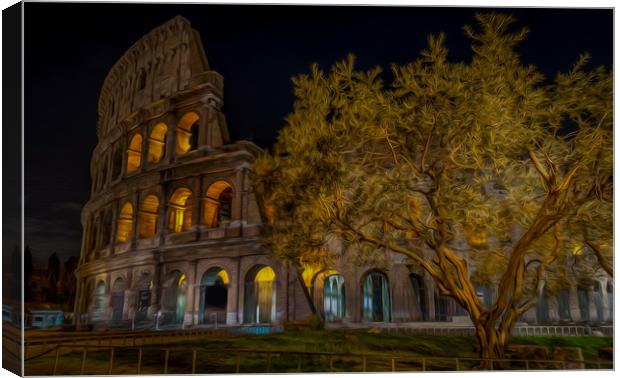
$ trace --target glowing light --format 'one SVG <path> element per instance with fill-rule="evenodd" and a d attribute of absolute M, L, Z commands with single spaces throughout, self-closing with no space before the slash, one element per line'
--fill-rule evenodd
<path fill-rule="evenodd" d="M 178 282 L 178 287 L 182 287 L 180 286 L 186 281 L 186 277 L 187 278 L 185 274 L 182 274 L 179 279 Z"/>
<path fill-rule="evenodd" d="M 135 134 L 132 138 L 129 147 L 127 151 L 127 173 L 131 173 L 136 171 L 140 166 L 141 162 L 142 146 L 142 138 L 140 134 Z"/>
<path fill-rule="evenodd" d="M 192 192 L 186 188 L 180 188 L 175 191 L 170 200 L 169 221 L 169 230 L 173 232 L 180 232 L 189 230 L 191 228 L 192 204 Z"/>
<path fill-rule="evenodd" d="M 176 155 L 183 155 L 192 149 L 196 149 L 197 124 L 199 117 L 195 112 L 188 112 L 180 120 L 176 129 Z"/>
<path fill-rule="evenodd" d="M 229 283 L 229 277 L 225 270 L 224 271 L 223 269 L 219 271 L 218 276 L 221 280 L 224 285 L 230 284 Z"/>
<path fill-rule="evenodd" d="M 127 202 L 122 206 L 118 222 L 117 235 L 117 242 L 126 242 L 130 240 L 133 227 L 133 207 L 130 202 Z"/>
<path fill-rule="evenodd" d="M 207 191 L 204 203 L 204 224 L 212 228 L 218 227 L 222 221 L 230 221 L 232 202 L 232 188 L 226 181 L 217 181 L 210 186 Z"/>
<path fill-rule="evenodd" d="M 255 282 L 262 283 L 271 282 L 275 280 L 275 273 L 270 266 L 266 266 L 262 268 L 261 268 L 259 272 L 258 271 L 255 277 Z"/>
<path fill-rule="evenodd" d="M 166 138 L 167 126 L 163 123 L 159 123 L 154 126 L 151 132 L 149 139 L 149 143 L 148 156 L 147 158 L 149 163 L 156 163 L 160 161 L 163 157 L 165 153 L 165 142 Z"/>

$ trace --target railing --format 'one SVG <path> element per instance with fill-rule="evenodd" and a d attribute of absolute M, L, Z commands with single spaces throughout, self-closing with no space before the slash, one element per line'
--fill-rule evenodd
<path fill-rule="evenodd" d="M 514 359 L 493 359 L 454 357 L 426 357 L 413 355 L 337 353 L 325 352 L 300 352 L 275 350 L 215 349 L 192 347 L 94 347 L 90 345 L 58 345 L 47 353 L 53 355 L 52 367 L 38 371 L 29 371 L 29 362 L 45 356 L 38 356 L 26 359 L 26 375 L 59 374 L 117 374 L 240 373 L 311 372 L 429 371 L 505 370 L 592 369 L 613 369 L 613 361 L 581 361 Z M 87 367 L 87 356 L 95 354 L 98 364 Z M 67 363 L 61 364 L 63 357 L 70 361 L 79 361 L 79 372 L 76 364 Z M 150 367 L 150 371 L 145 371 L 145 367 Z M 100 368 L 96 373 L 93 368 Z M 174 352 L 175 360 L 171 357 Z"/>
<path fill-rule="evenodd" d="M 592 331 L 600 328 L 572 325 L 545 326 L 539 325 L 528 325 L 524 326 L 515 326 L 510 334 L 517 336 L 578 336 L 589 335 Z M 464 335 L 475 336 L 475 329 L 471 326 L 448 326 L 404 327 L 387 327 L 383 329 L 387 332 L 414 333 L 432 335 Z M 602 330 L 604 334 L 614 334 L 608 330 Z"/>

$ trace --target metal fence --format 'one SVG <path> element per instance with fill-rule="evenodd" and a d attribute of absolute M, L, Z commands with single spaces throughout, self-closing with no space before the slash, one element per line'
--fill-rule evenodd
<path fill-rule="evenodd" d="M 337 372 L 457 371 L 480 370 L 527 370 L 576 369 L 613 369 L 612 361 L 579 361 L 516 359 L 491 359 L 455 357 L 427 357 L 403 354 L 370 354 L 311 352 L 301 352 L 274 350 L 219 349 L 192 347 L 94 347 L 90 345 L 58 345 L 45 354 L 26 359 L 28 360 L 45 359 L 51 366 L 45 364 L 36 371 L 26 371 L 27 375 L 110 374 L 143 374 L 257 373 L 308 372 Z M 88 365 L 88 356 L 94 356 Z M 147 366 L 150 370 L 144 371 Z"/>

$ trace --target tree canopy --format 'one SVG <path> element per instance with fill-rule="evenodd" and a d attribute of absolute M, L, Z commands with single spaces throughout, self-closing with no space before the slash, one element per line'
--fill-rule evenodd
<path fill-rule="evenodd" d="M 428 46 L 412 63 L 391 66 L 392 81 L 386 83 L 380 67 L 367 71 L 356 71 L 353 56 L 335 64 L 328 73 L 313 65 L 310 73 L 293 78 L 296 100 L 272 154 L 265 154 L 255 162 L 255 187 L 269 225 L 264 240 L 275 254 L 300 266 L 311 264 L 328 265 L 344 252 L 357 262 L 386 258 L 386 250 L 406 256 L 430 274 L 441 293 L 452 297 L 468 312 L 476 328 L 483 356 L 501 356 L 508 341 L 510 328 L 516 319 L 535 304 L 542 291 L 576 277 L 568 267 L 578 262 L 580 251 L 592 251 L 605 266 L 611 254 L 613 149 L 612 74 L 603 67 L 587 71 L 588 55 L 582 55 L 569 72 L 558 74 L 553 82 L 547 82 L 534 66 L 521 63 L 515 48 L 527 35 L 527 29 L 512 30 L 513 17 L 499 14 L 478 14 L 476 27 L 463 27 L 470 39 L 473 56 L 470 62 L 449 62 L 444 34 L 429 37 Z M 498 297 L 489 309 L 476 296 L 475 282 L 499 285 Z M 344 242 L 344 248 L 333 248 L 333 240 Z"/>

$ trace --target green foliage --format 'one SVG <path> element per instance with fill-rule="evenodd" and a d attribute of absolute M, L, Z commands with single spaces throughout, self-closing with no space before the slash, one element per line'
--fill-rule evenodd
<path fill-rule="evenodd" d="M 313 64 L 311 72 L 294 78 L 296 102 L 273 153 L 260 157 L 254 166 L 255 186 L 270 224 L 265 240 L 276 255 L 299 264 L 322 264 L 326 266 L 343 256 L 357 263 L 386 260 L 388 251 L 403 254 L 427 270 L 442 293 L 453 296 L 469 313 L 475 323 L 496 324 L 500 318 L 504 334 L 518 316 L 533 305 L 542 290 L 576 279 L 575 263 L 596 270 L 599 265 L 573 256 L 574 246 L 584 245 L 601 247 L 603 258 L 610 258 L 611 242 L 613 155 L 612 75 L 604 67 L 586 72 L 587 54 L 568 73 L 558 74 L 553 84 L 545 84 L 543 76 L 532 66 L 523 66 L 513 48 L 526 36 L 527 30 L 511 31 L 512 16 L 493 14 L 477 15 L 478 27 L 465 27 L 474 54 L 470 63 L 448 62 L 444 35 L 429 37 L 427 49 L 412 63 L 392 66 L 393 81 L 384 84 L 379 66 L 367 72 L 355 71 L 353 55 L 324 72 Z M 499 298 L 492 309 L 486 312 L 476 296 L 472 280 L 499 285 Z"/>

